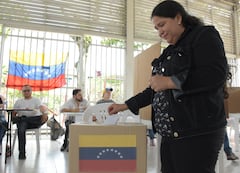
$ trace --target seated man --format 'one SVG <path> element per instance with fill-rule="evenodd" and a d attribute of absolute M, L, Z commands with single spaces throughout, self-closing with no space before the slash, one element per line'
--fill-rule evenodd
<path fill-rule="evenodd" d="M 44 105 L 41 103 L 40 99 L 36 98 L 32 96 L 32 91 L 31 86 L 27 85 L 23 85 L 22 90 L 23 98 L 16 101 L 14 105 L 14 108 L 16 111 L 14 111 L 12 116 L 13 122 L 17 124 L 18 132 L 19 153 L 19 159 L 21 160 L 26 159 L 25 151 L 26 137 L 26 130 L 29 129 L 38 128 L 40 127 L 47 121 L 48 117 L 48 108 Z M 23 110 L 19 111 L 18 112 L 17 109 L 25 109 L 25 111 Z"/>
<path fill-rule="evenodd" d="M 81 91 L 81 89 L 74 89 L 72 93 L 72 98 L 70 99 L 61 106 L 60 111 L 61 113 L 68 112 L 82 112 L 87 108 L 88 104 L 87 100 L 83 98 Z M 65 137 L 64 142 L 60 150 L 63 151 L 67 149 L 68 152 L 68 148 L 69 140 L 68 142 L 69 134 L 69 125 L 75 122 L 75 117 L 71 116 L 67 116 L 65 120 L 65 128 L 66 126 Z"/>

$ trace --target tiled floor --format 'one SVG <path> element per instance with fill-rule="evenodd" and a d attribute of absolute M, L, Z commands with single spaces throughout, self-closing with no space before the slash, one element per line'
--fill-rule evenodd
<path fill-rule="evenodd" d="M 40 154 L 37 154 L 35 140 L 34 136 L 28 136 L 27 145 L 27 159 L 23 161 L 18 159 L 17 143 L 12 157 L 8 158 L 6 165 L 4 162 L 4 157 L 2 154 L 0 157 L 0 173 L 68 173 L 68 152 L 60 152 L 60 147 L 62 143 L 62 139 L 58 139 L 57 141 L 51 141 L 49 135 L 41 135 L 41 145 Z M 147 153 L 148 151 L 147 169 L 147 173 L 160 173 L 157 170 L 157 147 L 148 146 Z M 224 173 L 240 173 L 240 161 L 227 161 L 224 156 Z M 240 156 L 240 152 L 236 152 L 237 155 Z M 232 146 L 234 147 L 234 143 Z"/>

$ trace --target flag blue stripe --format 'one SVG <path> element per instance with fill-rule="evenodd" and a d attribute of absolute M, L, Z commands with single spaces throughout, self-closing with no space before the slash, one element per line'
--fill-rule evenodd
<path fill-rule="evenodd" d="M 45 80 L 55 78 L 65 73 L 65 62 L 57 65 L 51 66 L 33 66 L 21 64 L 10 60 L 9 65 L 9 74 L 16 76 L 33 80 Z"/>
<path fill-rule="evenodd" d="M 79 150 L 79 159 L 82 160 L 136 160 L 136 147 L 80 147 Z"/>

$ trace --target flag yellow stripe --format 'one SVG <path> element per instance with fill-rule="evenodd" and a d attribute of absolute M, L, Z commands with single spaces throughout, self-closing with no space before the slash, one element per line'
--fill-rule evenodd
<path fill-rule="evenodd" d="M 79 138 L 79 146 L 82 147 L 136 147 L 136 135 L 80 135 Z"/>
<path fill-rule="evenodd" d="M 54 53 L 56 54 L 49 52 L 51 53 L 42 53 L 32 52 L 14 51 L 10 51 L 10 60 L 14 61 L 18 63 L 26 65 L 39 66 L 46 66 L 57 65 L 62 63 L 65 62 L 66 58 L 67 58 L 67 54 L 61 53 Z"/>

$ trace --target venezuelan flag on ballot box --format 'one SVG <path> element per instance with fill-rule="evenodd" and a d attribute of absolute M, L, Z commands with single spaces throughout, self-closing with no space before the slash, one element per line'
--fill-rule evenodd
<path fill-rule="evenodd" d="M 136 161 L 136 135 L 121 135 L 116 134 L 112 135 L 79 135 L 79 172 L 120 172 L 122 173 L 127 172 L 135 172 L 137 168 Z"/>
<path fill-rule="evenodd" d="M 52 53 L 48 55 L 41 53 L 28 53 L 21 51 L 11 51 L 10 54 L 9 69 L 7 81 L 7 87 L 21 90 L 22 86 L 26 84 L 30 85 L 34 91 L 50 90 L 51 89 L 59 88 L 66 84 L 65 75 L 65 64 L 67 56 L 62 53 L 57 54 L 53 55 Z"/>

